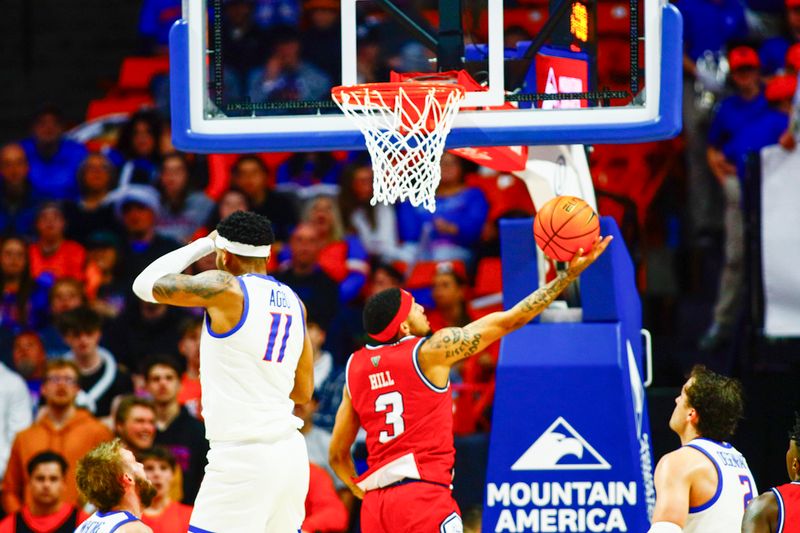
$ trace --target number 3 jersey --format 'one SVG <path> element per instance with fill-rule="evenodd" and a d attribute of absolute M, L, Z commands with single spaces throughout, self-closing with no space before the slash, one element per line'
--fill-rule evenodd
<path fill-rule="evenodd" d="M 376 346 L 367 346 L 351 355 L 346 369 L 347 387 L 354 408 L 367 434 L 368 470 L 355 481 L 364 491 L 381 488 L 406 479 L 417 479 L 450 486 L 454 462 L 452 398 L 449 382 L 446 388 L 435 387 L 422 373 L 418 359 L 419 348 L 426 339 L 408 336 L 393 344 Z"/>
<path fill-rule="evenodd" d="M 231 441 L 254 440 L 271 442 L 285 438 L 302 426 L 303 421 L 293 415 L 294 403 L 289 396 L 294 387 L 295 371 L 304 346 L 305 320 L 300 300 L 290 288 L 268 276 L 259 274 L 247 274 L 237 278 L 244 296 L 242 315 L 238 323 L 227 332 L 215 332 L 207 313 L 200 341 L 200 375 L 203 411 L 207 438 L 211 441 Z"/>

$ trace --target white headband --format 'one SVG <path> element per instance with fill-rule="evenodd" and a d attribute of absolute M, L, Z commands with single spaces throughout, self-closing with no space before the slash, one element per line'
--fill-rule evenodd
<path fill-rule="evenodd" d="M 222 249 L 234 254 L 247 257 L 263 257 L 265 258 L 270 256 L 271 246 L 267 245 L 257 246 L 231 241 L 219 235 L 216 235 L 215 242 L 217 248 Z"/>

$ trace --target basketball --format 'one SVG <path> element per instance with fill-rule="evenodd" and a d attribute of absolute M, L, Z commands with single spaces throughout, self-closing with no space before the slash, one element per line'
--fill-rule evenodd
<path fill-rule="evenodd" d="M 572 259 L 579 249 L 583 248 L 584 252 L 589 250 L 599 235 L 599 218 L 591 206 L 580 198 L 569 196 L 557 196 L 546 203 L 536 215 L 533 227 L 535 241 L 546 256 L 558 261 L 568 261 Z"/>

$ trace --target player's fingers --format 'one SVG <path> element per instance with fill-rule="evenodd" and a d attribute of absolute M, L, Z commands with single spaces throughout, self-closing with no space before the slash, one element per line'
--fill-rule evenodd
<path fill-rule="evenodd" d="M 596 258 L 603 253 L 611 241 L 613 237 L 611 236 L 606 236 L 596 243 L 593 252 L 593 257 Z"/>

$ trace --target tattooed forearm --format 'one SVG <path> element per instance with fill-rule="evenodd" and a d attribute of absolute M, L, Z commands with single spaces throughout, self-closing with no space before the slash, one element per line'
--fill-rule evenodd
<path fill-rule="evenodd" d="M 515 328 L 526 324 L 545 309 L 575 278 L 567 274 L 561 273 L 555 279 L 543 287 L 540 288 L 521 301 L 509 311 L 513 319 L 512 327 Z"/>
<path fill-rule="evenodd" d="M 231 274 L 221 271 L 210 271 L 207 275 L 189 276 L 178 274 L 167 275 L 157 280 L 153 288 L 153 294 L 158 298 L 169 299 L 179 297 L 183 295 L 197 297 L 207 300 L 223 292 L 227 289 L 234 278 Z"/>
<path fill-rule="evenodd" d="M 479 349 L 482 336 L 482 333 L 472 333 L 467 330 L 460 328 L 450 327 L 452 328 L 446 328 L 436 333 L 429 341 L 431 349 L 441 351 L 444 355 L 445 359 L 463 359 L 471 356 L 477 353 Z"/>

